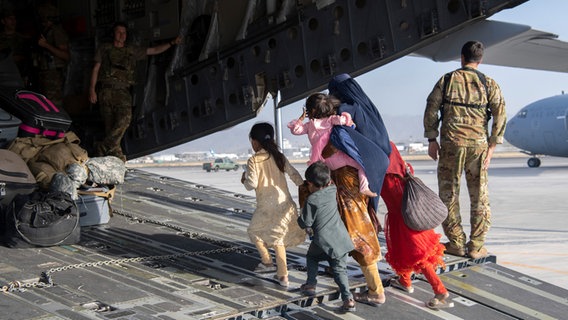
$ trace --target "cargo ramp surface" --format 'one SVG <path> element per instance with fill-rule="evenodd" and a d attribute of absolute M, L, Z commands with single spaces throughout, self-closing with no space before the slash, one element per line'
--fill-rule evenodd
<path fill-rule="evenodd" d="M 383 260 L 379 265 L 388 301 L 378 308 L 358 303 L 356 312 L 344 314 L 336 310 L 341 304 L 333 279 L 325 273 L 325 263 L 321 263 L 316 298 L 301 296 L 299 288 L 306 278 L 304 257 L 308 244 L 287 251 L 291 285 L 285 290 L 273 279 L 274 273 L 257 274 L 253 271 L 259 260 L 255 247 L 249 241 L 246 230 L 254 208 L 254 199 L 249 196 L 130 169 L 127 174 L 125 183 L 118 186 L 113 205 L 114 215 L 108 224 L 82 228 L 82 241 L 78 245 L 32 249 L 12 249 L 1 247 L 0 278 L 3 288 L 1 307 L 3 319 L 317 319 L 565 319 L 568 308 L 568 290 L 538 280 L 499 265 L 495 256 L 475 261 L 446 255 L 447 268 L 439 271 L 455 305 L 453 309 L 433 310 L 426 308 L 423 303 L 433 296 L 429 283 L 418 276 L 414 281 L 415 293 L 409 294 L 388 286 L 394 274 Z M 365 290 L 364 278 L 353 260 L 348 267 L 351 288 L 355 292 Z M 386 249 L 381 233 L 381 245 Z"/>

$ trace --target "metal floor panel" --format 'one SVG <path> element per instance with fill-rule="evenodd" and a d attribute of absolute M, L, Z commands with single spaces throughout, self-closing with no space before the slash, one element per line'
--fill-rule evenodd
<path fill-rule="evenodd" d="M 525 275 L 492 263 L 487 263 L 443 275 L 442 280 L 450 291 L 454 292 L 476 304 L 483 305 L 494 310 L 498 310 L 515 318 L 522 319 L 561 319 L 566 318 L 568 309 L 568 290 L 529 278 Z"/>
<path fill-rule="evenodd" d="M 82 228 L 82 240 L 76 245 L 46 248 L 20 249 L 0 248 L 0 281 L 8 287 L 12 283 L 13 291 L 4 292 L 0 306 L 7 319 L 234 319 L 369 319 L 377 317 L 388 319 L 471 319 L 472 313 L 487 319 L 536 318 L 547 316 L 562 318 L 562 308 L 567 309 L 566 290 L 528 278 L 495 264 L 449 256 L 445 257 L 447 267 L 441 275 L 457 305 L 454 309 L 435 311 L 423 306 L 433 295 L 428 284 L 419 278 L 414 281 L 417 290 L 411 295 L 387 287 L 387 303 L 377 308 L 358 303 L 356 313 L 342 314 L 336 310 L 341 303 L 336 285 L 331 277 L 324 274 L 324 264 L 320 269 L 316 298 L 311 298 L 300 295 L 299 288 L 306 278 L 305 267 L 306 244 L 288 250 L 288 259 L 290 286 L 286 289 L 279 286 L 272 273 L 258 274 L 253 271 L 259 260 L 255 247 L 249 241 L 246 229 L 255 204 L 253 198 L 228 192 L 129 169 L 126 183 L 118 186 L 113 205 L 115 213 L 107 225 Z M 352 291 L 365 291 L 365 281 L 356 263 L 351 259 L 347 267 Z M 32 287 L 38 281 L 42 272 L 47 272 L 54 286 L 46 288 Z M 382 260 L 378 265 L 385 285 L 394 274 Z M 513 297 L 523 299 L 524 303 L 514 302 Z"/>
<path fill-rule="evenodd" d="M 442 280 L 447 287 L 450 294 L 450 300 L 454 303 L 454 307 L 445 309 L 433 310 L 426 307 L 425 303 L 434 297 L 434 293 L 429 283 L 425 280 L 419 277 L 412 282 L 415 290 L 411 295 L 400 290 L 390 287 L 386 289 L 389 299 L 389 307 L 394 309 L 399 308 L 404 311 L 404 319 L 483 319 L 499 320 L 517 319 L 499 311 L 478 303 L 474 303 L 462 295 L 456 294 L 449 285 L 445 281 L 445 276 L 454 273 L 450 272 L 441 276 Z"/>

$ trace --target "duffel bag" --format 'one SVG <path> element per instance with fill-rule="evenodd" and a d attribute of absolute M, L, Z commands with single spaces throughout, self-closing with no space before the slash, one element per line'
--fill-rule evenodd
<path fill-rule="evenodd" d="M 7 206 L 4 211 L 5 217 L 5 224 L 4 243 L 9 247 L 17 248 L 44 247 L 74 244 L 79 242 L 80 238 L 79 213 L 77 206 L 69 194 L 57 191 L 36 191 L 28 195 L 19 195 L 15 197 L 11 204 Z"/>
<path fill-rule="evenodd" d="M 405 224 L 411 229 L 417 231 L 421 231 L 433 229 L 440 225 L 448 217 L 448 209 L 437 194 L 432 190 L 421 180 L 413 175 L 407 167 L 405 179 L 406 181 L 403 194 L 402 214 Z"/>

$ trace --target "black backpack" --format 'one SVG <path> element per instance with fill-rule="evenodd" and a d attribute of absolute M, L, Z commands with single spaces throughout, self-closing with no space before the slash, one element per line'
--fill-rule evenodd
<path fill-rule="evenodd" d="M 45 247 L 60 245 L 66 245 L 78 243 L 80 238 L 79 212 L 77 206 L 68 193 L 57 191 L 43 192 L 45 191 L 37 191 L 26 195 L 17 195 L 9 205 L 4 207 L 4 218 L 5 222 L 4 239 L 5 246 L 16 248 Z"/>
<path fill-rule="evenodd" d="M 444 75 L 443 99 L 440 108 L 440 122 L 443 118 L 444 112 L 444 104 L 451 104 L 456 106 L 460 106 L 480 109 L 485 108 L 486 110 L 487 122 L 492 118 L 491 110 L 488 104 L 469 104 L 449 101 L 447 98 L 447 94 L 448 84 L 450 81 L 453 72 L 449 72 Z M 459 70 L 465 70 L 472 71 L 476 73 L 480 81 L 483 85 L 485 89 L 487 96 L 487 101 L 489 101 L 489 90 L 486 79 L 485 75 L 479 71 L 475 69 L 469 68 L 465 69 L 464 67 Z"/>

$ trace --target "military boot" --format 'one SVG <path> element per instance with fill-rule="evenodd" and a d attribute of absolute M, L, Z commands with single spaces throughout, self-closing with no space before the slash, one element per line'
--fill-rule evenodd
<path fill-rule="evenodd" d="M 462 257 L 465 256 L 466 252 L 464 247 L 459 247 L 455 245 L 450 242 L 446 242 L 445 244 L 444 242 L 445 249 L 445 253 L 448 254 Z"/>
<path fill-rule="evenodd" d="M 478 249 L 468 248 L 468 256 L 473 259 L 478 259 L 483 258 L 488 256 L 488 252 L 486 248 L 484 246 Z"/>

